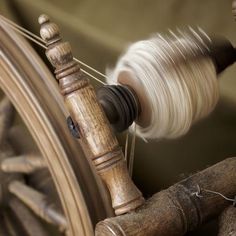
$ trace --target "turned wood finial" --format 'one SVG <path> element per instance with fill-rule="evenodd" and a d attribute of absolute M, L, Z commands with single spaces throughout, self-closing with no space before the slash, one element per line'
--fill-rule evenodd
<path fill-rule="evenodd" d="M 58 41 L 61 40 L 60 34 L 59 32 L 59 28 L 56 24 L 51 22 L 49 17 L 47 15 L 43 14 L 42 14 L 38 19 L 39 24 L 41 25 L 40 34 L 41 38 L 46 41 L 47 45 L 49 46 L 49 45 Z"/>
<path fill-rule="evenodd" d="M 67 42 L 62 41 L 62 39 L 60 35 L 59 27 L 54 23 L 50 21 L 50 18 L 46 15 L 44 14 L 39 17 L 38 21 L 41 26 L 40 31 L 41 38 L 46 42 L 47 48 L 46 53 L 47 57 L 51 63 L 56 69 L 56 71 L 55 71 L 57 79 L 59 79 L 62 77 L 59 75 L 63 69 L 63 73 L 69 67 L 73 67 L 73 72 L 75 71 L 79 71 L 80 69 L 79 65 L 75 62 L 73 60 L 72 50 L 70 44 Z M 70 73 L 72 72 L 68 72 L 68 74 Z M 65 76 L 65 74 L 62 75 Z"/>

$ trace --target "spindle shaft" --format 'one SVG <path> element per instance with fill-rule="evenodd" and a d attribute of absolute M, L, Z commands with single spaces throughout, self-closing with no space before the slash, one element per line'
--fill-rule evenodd
<path fill-rule="evenodd" d="M 130 211 L 141 205 L 144 201 L 141 194 L 132 181 L 129 176 L 123 154 L 116 138 L 111 129 L 108 121 L 99 103 L 98 103 L 94 89 L 80 69 L 79 65 L 73 59 L 70 46 L 68 42 L 63 42 L 59 34 L 59 30 L 56 24 L 50 22 L 48 17 L 43 15 L 38 19 L 41 26 L 40 35 L 47 43 L 46 55 L 51 63 L 56 69 L 55 71 L 56 77 L 59 82 L 61 92 L 64 97 L 64 101 L 73 121 L 77 128 L 79 133 L 79 137 L 85 141 L 91 153 L 91 158 L 99 174 L 111 193 L 112 204 L 116 214 L 119 215 Z"/>

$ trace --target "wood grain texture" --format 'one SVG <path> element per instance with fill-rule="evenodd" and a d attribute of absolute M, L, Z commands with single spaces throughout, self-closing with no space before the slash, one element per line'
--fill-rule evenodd
<path fill-rule="evenodd" d="M 183 235 L 188 231 L 194 230 L 197 227 L 204 222 L 215 217 L 230 203 L 218 195 L 207 195 L 201 198 L 197 197 L 194 193 L 196 193 L 198 184 L 203 189 L 208 189 L 220 192 L 221 193 L 228 197 L 233 197 L 236 193 L 236 158 L 229 158 L 190 177 L 154 195 L 142 206 L 135 211 L 125 215 L 107 219 L 99 223 L 96 228 L 96 236 L 164 236 L 179 236 Z"/>
<path fill-rule="evenodd" d="M 68 228 L 66 218 L 59 212 L 54 204 L 50 203 L 45 195 L 41 193 L 19 181 L 12 181 L 9 185 L 9 191 L 13 194 L 19 199 L 27 206 L 37 215 L 47 222 L 50 223 L 59 227 L 60 231 L 64 232 Z"/>
<path fill-rule="evenodd" d="M 236 207 L 232 206 L 227 207 L 223 212 L 220 217 L 219 227 L 219 231 L 218 236 L 235 236 L 236 234 Z"/>
<path fill-rule="evenodd" d="M 56 77 L 59 82 L 59 86 L 67 108 L 74 123 L 78 129 L 80 138 L 85 142 L 91 154 L 90 158 L 102 179 L 108 188 L 111 196 L 112 205 L 115 210 L 115 214 L 119 215 L 133 210 L 142 204 L 144 200 L 141 193 L 136 187 L 129 176 L 122 151 L 105 115 L 105 114 L 97 100 L 95 90 L 81 71 L 79 65 L 74 61 L 70 46 L 68 42 L 63 42 L 60 37 L 58 27 L 56 27 L 54 23 L 51 23 L 48 17 L 43 15 L 38 19 L 41 26 L 40 35 L 46 41 L 47 47 L 46 54 L 51 64 L 56 68 L 55 73 Z"/>
<path fill-rule="evenodd" d="M 109 204 L 102 199 L 101 194 L 102 185 L 98 185 L 97 180 L 97 176 L 86 159 L 78 142 L 72 138 L 67 128 L 65 120 L 67 113 L 57 86 L 51 74 L 43 63 L 27 42 L 13 31 L 0 19 L 0 30 L 1 34 L 0 43 L 0 86 L 15 108 L 30 132 L 35 143 L 46 162 L 47 166 L 57 190 L 68 225 L 67 236 L 84 235 L 89 236 L 94 235 L 93 225 L 99 220 L 104 218 L 108 215 L 106 209 L 110 209 Z"/>
<path fill-rule="evenodd" d="M 112 203 L 116 216 L 130 211 L 141 205 L 143 201 L 142 196 L 133 183 L 129 176 L 123 154 L 115 136 L 112 132 L 107 119 L 101 107 L 97 101 L 95 92 L 92 86 L 84 79 L 82 73 L 72 74 L 76 78 L 80 78 L 79 80 L 75 80 L 76 85 L 70 86 L 71 87 L 76 87 L 76 90 L 72 92 L 64 93 L 65 103 L 73 120 L 76 122 L 80 133 L 80 137 L 86 140 L 87 146 L 91 152 L 91 158 L 97 171 L 108 188 L 111 195 Z M 65 87 L 61 87 L 65 92 Z"/>

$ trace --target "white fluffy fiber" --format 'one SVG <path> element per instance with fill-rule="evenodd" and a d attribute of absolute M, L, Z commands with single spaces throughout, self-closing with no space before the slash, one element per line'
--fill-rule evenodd
<path fill-rule="evenodd" d="M 146 127 L 136 126 L 137 135 L 145 139 L 176 138 L 186 133 L 189 129 L 191 124 L 209 114 L 215 106 L 218 100 L 219 94 L 215 68 L 211 59 L 202 54 L 202 50 L 207 50 L 202 39 L 197 39 L 188 35 L 184 37 L 167 39 L 157 35 L 150 39 L 137 42 L 131 45 L 127 50 L 124 55 L 120 57 L 115 68 L 108 76 L 108 84 L 116 84 L 120 73 L 126 70 L 133 79 L 140 81 L 143 86 L 147 99 L 151 106 L 151 123 Z"/>

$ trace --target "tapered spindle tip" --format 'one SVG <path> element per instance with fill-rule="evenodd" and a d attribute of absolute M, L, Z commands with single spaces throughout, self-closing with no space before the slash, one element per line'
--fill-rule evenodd
<path fill-rule="evenodd" d="M 45 14 L 41 14 L 43 15 L 40 15 L 38 19 L 38 23 L 41 25 L 45 23 L 50 21 L 49 17 Z"/>
<path fill-rule="evenodd" d="M 68 42 L 64 42 L 61 37 L 59 28 L 56 23 L 51 22 L 50 18 L 47 15 L 43 14 L 38 19 L 38 21 L 40 25 L 40 35 L 41 37 L 44 41 L 47 47 L 46 52 L 47 57 L 50 62 L 53 66 L 54 67 L 58 69 L 63 67 L 67 68 L 66 64 L 70 64 L 70 69 L 68 73 L 71 73 L 71 68 L 73 64 L 76 68 L 73 68 L 73 72 L 78 71 L 80 69 L 78 65 L 74 62 L 73 61 L 73 56 L 71 50 L 70 44 Z M 64 78 L 65 74 L 63 74 Z"/>
<path fill-rule="evenodd" d="M 49 17 L 47 15 L 43 14 L 39 16 L 38 21 L 41 26 L 40 30 L 40 34 L 41 38 L 45 41 L 47 45 L 51 44 L 55 42 L 56 42 L 61 39 L 60 36 L 59 28 L 56 24 L 51 22 Z"/>

